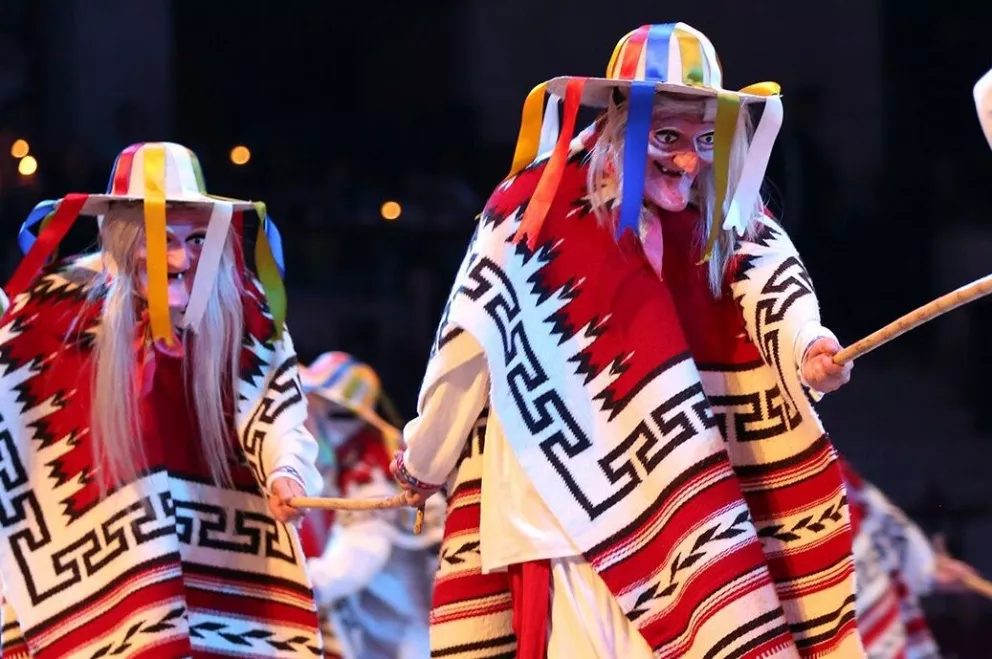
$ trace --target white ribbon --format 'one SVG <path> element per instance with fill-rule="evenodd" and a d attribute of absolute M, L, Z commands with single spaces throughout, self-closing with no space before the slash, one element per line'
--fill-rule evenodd
<path fill-rule="evenodd" d="M 780 96 L 771 96 L 766 99 L 762 115 L 748 150 L 739 180 L 722 228 L 726 230 L 733 229 L 739 237 L 743 235 L 750 219 L 764 178 L 772 149 L 783 121 L 783 108 Z"/>
<path fill-rule="evenodd" d="M 548 153 L 554 148 L 558 139 L 560 130 L 559 123 L 559 109 L 561 98 L 552 93 L 549 97 L 542 122 L 541 132 L 538 150 L 538 156 Z"/>
<path fill-rule="evenodd" d="M 226 245 L 233 213 L 232 203 L 217 201 L 213 207 L 204 242 L 200 255 L 189 301 L 181 325 L 195 330 L 202 319 L 209 296 L 213 293 L 213 288 L 220 266 L 221 259 Z"/>

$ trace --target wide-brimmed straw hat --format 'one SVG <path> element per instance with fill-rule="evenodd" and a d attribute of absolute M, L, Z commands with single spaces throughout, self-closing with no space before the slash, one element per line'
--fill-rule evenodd
<path fill-rule="evenodd" d="M 388 422 L 379 415 L 375 408 L 383 401 L 382 387 L 378 376 L 372 367 L 359 361 L 348 353 L 337 351 L 322 353 L 309 366 L 300 365 L 299 372 L 304 393 L 316 395 L 325 400 L 336 404 L 346 409 L 381 431 L 390 453 L 398 447 L 402 432 L 393 424 Z"/>
<path fill-rule="evenodd" d="M 143 205 L 147 247 L 148 303 L 153 338 L 170 342 L 174 340 L 167 300 L 166 231 L 166 209 L 179 206 L 208 207 L 211 214 L 190 297 L 182 322 L 183 326 L 196 328 L 201 318 L 214 283 L 231 226 L 242 229 L 242 214 L 247 211 L 257 213 L 260 223 L 255 242 L 255 265 L 275 321 L 275 334 L 280 335 L 287 310 L 282 279 L 284 268 L 280 235 L 262 203 L 207 194 L 200 162 L 190 149 L 173 142 L 136 143 L 123 151 L 114 162 L 106 194 L 69 194 L 61 199 L 44 201 L 36 206 L 22 226 L 18 239 L 25 256 L 6 289 L 12 301 L 25 290 L 80 215 L 97 216 L 100 220 L 116 205 Z M 40 223 L 39 235 L 36 239 L 31 230 Z"/>
<path fill-rule="evenodd" d="M 618 236 L 628 229 L 637 230 L 643 193 L 650 122 L 657 93 L 715 100 L 714 171 L 716 183 L 716 204 L 705 258 L 709 256 L 719 230 L 735 230 L 740 235 L 746 227 L 756 203 L 773 144 L 781 126 L 783 113 L 778 83 L 760 82 L 736 91 L 724 89 L 722 69 L 713 44 L 701 32 L 684 23 L 645 25 L 625 35 L 618 43 L 608 64 L 606 77 L 557 77 L 536 86 L 525 101 L 522 123 L 510 175 L 514 175 L 535 161 L 554 140 L 550 158 L 516 234 L 517 241 L 525 238 L 533 249 L 539 230 L 560 182 L 579 107 L 606 108 L 613 94 L 619 92 L 628 102 Z M 750 142 L 738 181 L 730 181 L 730 153 L 740 113 L 753 103 L 764 103 L 761 119 Z M 558 129 L 558 104 L 564 99 L 564 108 Z"/>

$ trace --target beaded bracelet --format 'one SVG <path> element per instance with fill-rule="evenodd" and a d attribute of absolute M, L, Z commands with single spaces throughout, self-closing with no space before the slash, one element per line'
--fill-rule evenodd
<path fill-rule="evenodd" d="M 414 489 L 423 492 L 434 492 L 441 489 L 442 485 L 433 485 L 420 480 L 410 474 L 405 465 L 402 452 L 396 455 L 397 478 Z"/>
<path fill-rule="evenodd" d="M 305 481 L 301 474 L 294 468 L 290 466 L 282 466 L 270 473 L 270 482 L 274 482 L 275 478 L 282 477 L 289 477 L 305 488 Z"/>

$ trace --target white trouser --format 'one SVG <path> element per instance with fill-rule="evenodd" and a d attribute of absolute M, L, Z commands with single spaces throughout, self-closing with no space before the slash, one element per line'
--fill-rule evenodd
<path fill-rule="evenodd" d="M 581 557 L 550 559 L 552 578 L 552 589 L 548 659 L 653 659 L 652 651 L 643 637 L 623 613 L 609 589 L 591 566 Z"/>

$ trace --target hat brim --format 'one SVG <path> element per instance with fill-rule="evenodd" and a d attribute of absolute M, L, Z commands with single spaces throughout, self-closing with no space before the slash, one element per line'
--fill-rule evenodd
<path fill-rule="evenodd" d="M 302 390 L 305 395 L 314 395 L 328 402 L 335 404 L 359 417 L 368 423 L 376 427 L 385 434 L 397 438 L 402 436 L 402 431 L 398 428 L 384 419 L 373 409 L 354 405 L 343 399 L 318 387 L 308 385 L 301 373 Z"/>
<path fill-rule="evenodd" d="M 722 93 L 732 94 L 740 98 L 742 103 L 764 103 L 771 96 L 754 94 L 736 91 L 692 86 L 679 83 L 655 83 L 656 92 L 704 99 L 715 98 Z M 605 78 L 586 78 L 580 104 L 587 107 L 604 108 L 608 106 L 611 95 L 614 90 L 624 91 L 629 89 L 634 81 Z M 575 78 L 564 76 L 551 79 L 546 83 L 548 92 L 564 99 L 568 82 Z"/>
<path fill-rule="evenodd" d="M 146 198 L 124 195 L 97 194 L 89 196 L 80 212 L 81 215 L 92 216 L 104 215 L 115 205 L 127 206 L 132 205 L 142 205 Z M 206 195 L 185 195 L 165 197 L 166 205 L 173 206 L 204 207 L 211 208 L 221 202 L 230 203 L 234 210 L 239 211 L 252 210 L 254 206 L 253 202 L 242 200 L 217 198 Z"/>

